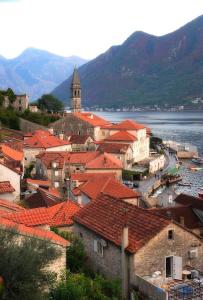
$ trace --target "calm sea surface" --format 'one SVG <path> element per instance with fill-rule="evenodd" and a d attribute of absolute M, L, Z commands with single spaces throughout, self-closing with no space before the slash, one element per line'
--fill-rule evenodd
<path fill-rule="evenodd" d="M 131 119 L 146 125 L 151 128 L 154 135 L 166 140 L 173 140 L 179 142 L 186 142 L 198 147 L 199 156 L 203 156 L 203 111 L 199 112 L 94 112 L 98 115 L 108 120 L 113 122 L 117 122 L 121 121 L 125 119 Z M 191 183 L 193 185 L 190 187 L 186 187 L 174 186 L 174 190 L 178 193 L 182 192 L 190 194 L 197 196 L 200 187 L 203 187 L 203 170 L 195 172 L 191 172 L 187 167 L 192 163 L 189 161 L 185 161 L 181 167 L 179 172 L 183 177 L 183 182 Z"/>

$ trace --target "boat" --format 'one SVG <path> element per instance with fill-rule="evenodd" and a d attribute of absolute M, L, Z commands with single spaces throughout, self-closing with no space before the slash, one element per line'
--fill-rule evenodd
<path fill-rule="evenodd" d="M 194 171 L 198 171 L 203 170 L 203 168 L 201 167 L 190 167 L 190 170 Z"/>
<path fill-rule="evenodd" d="M 198 193 L 199 198 L 203 199 L 203 188 L 201 188 L 201 189 Z"/>
<path fill-rule="evenodd" d="M 191 161 L 194 163 L 199 165 L 200 163 L 200 165 L 203 164 L 203 158 L 199 157 L 194 157 Z"/>
<path fill-rule="evenodd" d="M 191 186 L 191 183 L 178 182 L 178 185 L 181 186 Z"/>

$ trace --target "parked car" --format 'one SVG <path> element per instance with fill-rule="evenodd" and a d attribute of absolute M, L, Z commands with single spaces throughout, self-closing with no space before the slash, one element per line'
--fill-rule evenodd
<path fill-rule="evenodd" d="M 133 182 L 133 188 L 138 188 L 139 187 L 139 183 L 137 182 Z"/>
<path fill-rule="evenodd" d="M 133 183 L 132 181 L 124 180 L 123 183 L 124 184 L 128 187 L 130 188 L 134 188 Z"/>

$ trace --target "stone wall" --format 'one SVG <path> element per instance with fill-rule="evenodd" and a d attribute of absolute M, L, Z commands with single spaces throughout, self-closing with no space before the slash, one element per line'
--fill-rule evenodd
<path fill-rule="evenodd" d="M 104 248 L 103 257 L 98 253 L 94 251 L 94 240 L 103 238 L 94 233 L 94 232 L 90 231 L 84 227 L 77 223 L 74 223 L 73 231 L 81 238 L 83 243 L 85 247 L 85 250 L 88 256 L 89 263 L 91 267 L 94 271 L 98 271 L 109 278 L 120 278 L 121 274 L 121 250 L 112 243 L 108 242 L 107 247 Z"/>
<path fill-rule="evenodd" d="M 68 115 L 63 118 L 55 122 L 50 124 L 49 127 L 54 129 L 54 133 L 57 134 L 63 133 L 64 134 L 67 136 L 73 135 L 90 135 L 93 139 L 94 137 L 94 127 L 93 127 L 88 123 L 80 119 L 73 115 L 74 114 L 69 113 Z"/>
<path fill-rule="evenodd" d="M 163 279 L 165 276 L 165 257 L 170 256 L 178 256 L 182 257 L 182 263 L 183 267 L 186 265 L 190 265 L 191 267 L 196 268 L 203 271 L 203 249 L 202 244 L 199 239 L 188 231 L 184 230 L 180 227 L 174 224 L 171 224 L 158 234 L 152 239 L 142 248 L 135 254 L 131 262 L 131 283 L 134 283 L 135 279 L 135 274 L 142 276 L 152 275 L 156 271 L 161 271 Z M 196 245 L 198 249 L 198 257 L 190 260 L 188 254 L 189 250 L 194 249 Z M 170 229 L 174 230 L 174 240 L 168 240 L 168 230 L 172 230 Z"/>
<path fill-rule="evenodd" d="M 32 132 L 39 129 L 47 130 L 49 129 L 45 127 L 36 123 L 31 122 L 22 118 L 20 118 L 20 128 L 22 132 L 23 130 L 23 134 L 24 133 Z"/>

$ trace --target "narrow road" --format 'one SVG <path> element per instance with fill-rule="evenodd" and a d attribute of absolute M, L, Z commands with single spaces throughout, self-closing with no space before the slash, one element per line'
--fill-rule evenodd
<path fill-rule="evenodd" d="M 147 194 L 152 188 L 156 182 L 160 179 L 162 178 L 160 177 L 168 172 L 168 171 L 176 166 L 178 162 L 175 155 L 173 154 L 169 154 L 169 152 L 168 150 L 164 150 L 165 159 L 165 165 L 163 170 L 161 171 L 157 171 L 156 174 L 150 176 L 143 180 L 139 182 L 139 187 L 138 189 L 142 194 L 143 195 Z"/>

